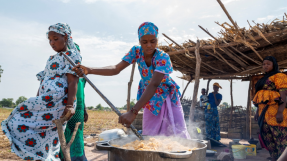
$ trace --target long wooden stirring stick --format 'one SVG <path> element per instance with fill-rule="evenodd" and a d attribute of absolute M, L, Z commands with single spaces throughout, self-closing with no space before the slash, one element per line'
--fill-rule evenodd
<path fill-rule="evenodd" d="M 118 109 L 107 99 L 95 85 L 89 80 L 85 74 L 83 74 L 83 76 L 86 80 L 92 87 L 103 99 L 112 109 L 119 117 L 122 115 Z M 140 140 L 144 140 L 141 134 L 139 133 L 138 132 L 136 128 L 131 124 L 130 127 L 131 129 L 134 133 Z M 59 54 L 64 56 L 66 60 L 68 60 L 70 64 L 74 67 L 77 65 L 71 60 L 71 58 L 69 56 L 62 52 L 59 52 L 61 53 Z"/>

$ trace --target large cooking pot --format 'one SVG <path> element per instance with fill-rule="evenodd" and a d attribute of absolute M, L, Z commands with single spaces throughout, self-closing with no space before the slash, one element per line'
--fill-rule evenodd
<path fill-rule="evenodd" d="M 115 139 L 105 142 L 100 142 L 96 144 L 97 149 L 102 150 L 108 150 L 108 160 L 111 161 L 205 161 L 205 160 L 207 145 L 203 143 L 199 140 L 190 140 L 179 138 L 174 138 L 168 137 L 180 143 L 181 145 L 186 146 L 191 148 L 191 149 L 196 147 L 198 149 L 191 151 L 167 152 L 147 151 L 142 151 L 130 150 L 119 148 L 112 146 L 113 145 L 118 145 L 122 146 L 126 144 L 134 141 L 138 139 L 135 137 L 126 137 L 128 138 L 123 138 Z M 144 139 L 149 139 L 150 137 L 157 138 L 159 137 L 150 136 L 144 136 L 143 135 Z"/>

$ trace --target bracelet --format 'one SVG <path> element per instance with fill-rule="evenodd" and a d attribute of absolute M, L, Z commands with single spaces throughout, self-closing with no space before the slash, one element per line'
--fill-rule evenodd
<path fill-rule="evenodd" d="M 73 105 L 72 105 L 66 105 L 66 107 L 70 107 L 68 106 L 73 107 Z"/>
<path fill-rule="evenodd" d="M 131 112 L 134 113 L 136 115 L 138 115 L 138 110 L 137 110 L 133 108 L 132 107 Z"/>

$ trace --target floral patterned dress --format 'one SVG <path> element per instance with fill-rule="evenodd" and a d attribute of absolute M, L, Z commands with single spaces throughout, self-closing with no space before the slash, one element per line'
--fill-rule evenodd
<path fill-rule="evenodd" d="M 169 75 L 173 72 L 172 66 L 169 55 L 161 50 L 157 49 L 152 59 L 152 64 L 148 67 L 145 62 L 143 50 L 142 50 L 141 46 L 134 46 L 123 58 L 123 60 L 131 64 L 135 62 L 138 64 L 138 68 L 141 76 L 141 79 L 139 83 L 137 96 L 137 100 L 139 100 L 152 78 L 154 72 L 157 72 L 165 74 L 153 97 L 149 100 L 143 108 L 145 108 L 144 112 L 143 121 L 143 135 L 164 135 L 168 136 L 173 135 L 177 135 L 186 138 L 190 138 L 190 137 L 187 131 L 183 112 L 179 98 L 181 95 L 179 91 L 179 87 L 173 80 Z"/>
<path fill-rule="evenodd" d="M 287 108 L 284 109 L 283 114 L 283 122 L 277 124 L 276 117 L 276 113 L 277 115 L 279 105 L 283 103 L 280 95 L 279 91 L 287 91 L 287 76 L 282 73 L 278 73 L 268 78 L 264 86 L 263 85 L 263 90 L 258 91 L 254 97 L 253 100 L 254 105 L 259 108 L 259 117 L 268 104 L 268 108 L 265 114 L 262 132 L 262 136 L 265 141 L 266 147 L 268 148 L 270 155 L 276 159 L 278 159 L 283 152 L 287 145 Z"/>
<path fill-rule="evenodd" d="M 159 113 L 162 105 L 164 101 L 167 97 L 169 95 L 171 95 L 171 99 L 173 103 L 177 104 L 181 103 L 180 102 L 177 96 L 181 95 L 179 91 L 178 92 L 179 87 L 172 79 L 169 75 L 173 72 L 172 66 L 169 55 L 161 50 L 157 49 L 152 59 L 152 65 L 149 67 L 146 65 L 143 52 L 141 46 L 135 46 L 124 56 L 123 60 L 131 64 L 135 62 L 137 62 L 139 71 L 141 76 L 141 79 L 139 83 L 138 91 L 137 96 L 137 100 L 139 100 L 141 96 L 150 82 L 153 74 L 155 70 L 156 71 L 165 74 L 163 79 L 156 91 L 156 92 L 150 101 L 146 104 L 144 108 L 146 108 L 150 110 L 153 114 L 157 116 Z"/>
<path fill-rule="evenodd" d="M 36 75 L 40 82 L 39 95 L 40 96 L 32 97 L 17 106 L 12 112 L 8 118 L 1 123 L 1 126 L 4 133 L 8 138 L 12 146 L 11 147 L 12 151 L 24 160 L 40 160 L 51 161 L 60 160 L 59 155 L 60 145 L 56 126 L 52 122 L 52 120 L 59 119 L 67 103 L 68 86 L 66 73 L 75 74 L 72 70 L 71 72 L 72 66 L 64 58 L 58 54 L 51 56 L 47 61 L 45 69 Z M 69 50 L 66 54 L 78 65 L 81 61 L 81 57 L 78 51 L 74 50 Z M 76 104 L 76 99 L 74 102 L 74 108 Z"/>

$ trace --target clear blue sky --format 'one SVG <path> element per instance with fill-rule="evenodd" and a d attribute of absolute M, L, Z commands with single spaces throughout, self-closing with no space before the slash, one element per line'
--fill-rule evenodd
<path fill-rule="evenodd" d="M 137 28 L 142 22 L 149 21 L 153 22 L 159 27 L 160 37 L 160 43 L 165 44 L 161 33 L 165 33 L 179 43 L 182 43 L 188 39 L 196 40 L 196 38 L 205 39 L 210 38 L 196 25 L 201 25 L 206 28 L 215 36 L 220 29 L 213 21 L 225 22 L 229 22 L 226 16 L 218 4 L 216 0 L 203 0 L 199 1 L 191 0 L 24 0 L 14 0 L 12 1 L 1 1 L 0 10 L 0 64 L 4 70 L 0 84 L 0 99 L 5 98 L 14 98 L 15 101 L 19 96 L 31 97 L 36 95 L 39 84 L 35 76 L 40 71 L 44 69 L 46 61 L 50 55 L 55 54 L 48 42 L 46 38 L 46 34 L 48 26 L 59 22 L 65 22 L 69 24 L 72 30 L 72 34 L 74 41 L 80 45 L 83 58 L 83 65 L 102 67 L 103 66 L 112 65 L 119 62 L 126 52 L 134 45 L 138 44 L 137 37 Z M 222 0 L 234 20 L 242 27 L 248 27 L 247 20 L 266 23 L 271 21 L 276 18 L 282 19 L 284 12 L 287 12 L 287 0 Z M 110 100 L 114 105 L 119 107 L 126 104 L 127 90 L 127 84 L 129 80 L 131 67 L 130 67 L 117 76 L 112 77 L 94 76 L 89 76 L 94 83 Z M 246 106 L 248 82 L 234 81 L 234 104 Z M 106 104 L 88 84 L 86 90 L 86 106 L 95 106 L 99 103 L 106 106 Z M 230 102 L 230 94 L 229 81 L 217 81 L 224 87 L 220 91 L 223 95 L 223 102 Z M 137 69 L 132 88 L 132 98 L 136 98 L 137 87 L 140 77 Z M 181 73 L 175 72 L 171 75 L 183 91 L 182 85 L 188 83 L 177 78 Z M 193 84 L 191 84 L 186 93 L 186 96 L 191 96 L 193 92 Z M 200 85 L 200 89 L 206 86 L 206 81 L 201 80 Z"/>

